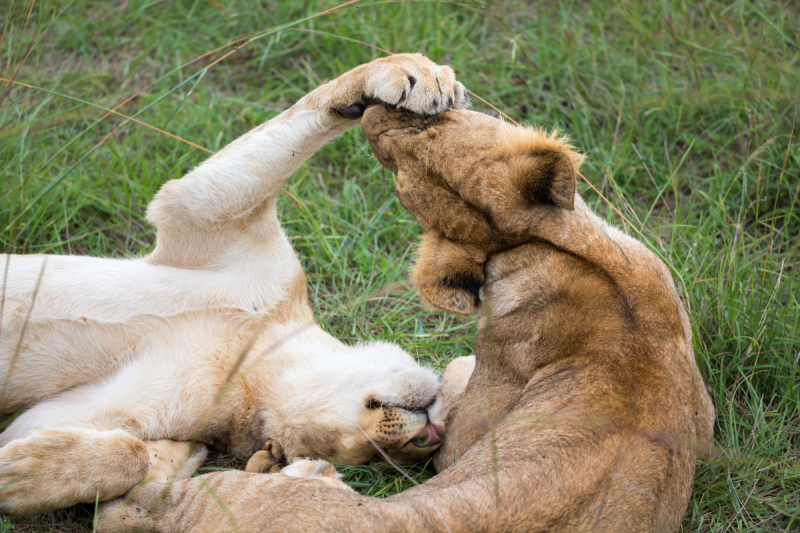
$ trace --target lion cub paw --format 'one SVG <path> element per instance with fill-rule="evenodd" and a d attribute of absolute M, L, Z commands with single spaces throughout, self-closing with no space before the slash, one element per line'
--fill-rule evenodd
<path fill-rule="evenodd" d="M 196 471 L 203 463 L 207 455 L 207 448 L 201 444 L 186 442 L 179 442 L 167 440 L 145 442 L 149 455 L 149 467 L 144 482 L 154 481 L 160 483 L 165 483 L 192 477 Z"/>
<path fill-rule="evenodd" d="M 37 429 L 30 437 L 14 440 L 0 449 L 0 514 L 33 515 L 76 504 L 94 502 L 98 497 L 101 501 L 117 497 L 136 484 L 146 473 L 146 449 L 143 442 L 122 430 L 102 431 L 79 428 Z"/>
<path fill-rule="evenodd" d="M 280 473 L 289 476 L 307 479 L 316 478 L 332 478 L 338 480 L 342 479 L 342 474 L 338 473 L 334 465 L 327 461 L 323 460 L 301 459 L 294 459 L 292 463 L 280 470 Z"/>
<path fill-rule="evenodd" d="M 255 473 L 277 473 L 281 471 L 280 464 L 285 462 L 284 452 L 281 446 L 275 441 L 270 439 L 266 443 L 263 449 L 257 452 L 248 460 L 245 471 Z"/>
<path fill-rule="evenodd" d="M 366 95 L 382 102 L 392 108 L 402 108 L 417 113 L 431 115 L 455 108 L 464 107 L 469 104 L 469 96 L 462 84 L 456 81 L 454 72 L 450 67 L 438 65 L 420 54 L 396 54 L 385 58 L 378 59 L 367 65 L 368 71 L 365 86 Z"/>

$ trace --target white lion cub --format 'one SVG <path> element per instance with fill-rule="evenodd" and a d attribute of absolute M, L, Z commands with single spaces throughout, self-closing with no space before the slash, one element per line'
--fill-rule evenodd
<path fill-rule="evenodd" d="M 198 441 L 242 456 L 268 446 L 253 458 L 248 470 L 268 470 L 278 461 L 307 457 L 352 464 L 366 461 L 376 454 L 375 443 L 400 462 L 413 461 L 432 451 L 440 440 L 446 411 L 435 405 L 439 379 L 395 345 L 381 342 L 347 346 L 323 331 L 313 320 L 302 268 L 276 217 L 275 198 L 287 178 L 324 143 L 358 125 L 365 106 L 377 101 L 427 115 L 466 105 L 467 95 L 449 67 L 438 66 L 422 56 L 401 54 L 379 59 L 359 67 L 314 90 L 282 114 L 242 136 L 181 179 L 165 183 L 149 207 L 147 217 L 158 231 L 155 251 L 141 260 L 64 256 L 0 256 L 4 299 L 0 338 L 0 413 L 23 412 L 0 435 L 0 513 L 33 514 L 79 503 L 116 498 L 144 479 L 150 465 L 177 456 L 174 441 Z M 183 444 L 184 468 L 199 465 L 205 456 L 205 448 Z M 176 473 L 159 467 L 150 470 L 165 480 Z"/>

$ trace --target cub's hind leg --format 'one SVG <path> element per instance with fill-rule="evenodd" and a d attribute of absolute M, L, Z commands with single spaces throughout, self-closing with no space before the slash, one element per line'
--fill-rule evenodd
<path fill-rule="evenodd" d="M 123 494 L 147 477 L 160 482 L 166 482 L 194 471 L 205 458 L 205 447 L 168 441 L 143 441 L 122 430 L 99 431 L 85 428 L 38 429 L 30 437 L 14 440 L 0 449 L 0 512 L 18 515 L 33 515 L 76 504 L 110 500 Z"/>

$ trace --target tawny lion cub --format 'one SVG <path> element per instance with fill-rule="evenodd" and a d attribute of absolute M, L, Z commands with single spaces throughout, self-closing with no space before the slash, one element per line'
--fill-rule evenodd
<path fill-rule="evenodd" d="M 485 115 L 459 109 L 425 119 L 375 106 L 366 113 L 361 124 L 379 160 L 396 173 L 399 200 L 416 216 L 426 233 L 413 274 L 423 298 L 435 307 L 468 314 L 483 306 L 474 370 L 436 460 L 440 473 L 428 482 L 387 499 L 360 496 L 335 479 L 302 479 L 280 474 L 264 476 L 222 472 L 165 485 L 149 484 L 129 507 L 107 507 L 100 523 L 110 531 L 134 531 L 145 523 L 151 531 L 236 531 L 473 532 L 662 532 L 678 530 L 690 499 L 697 453 L 711 442 L 714 410 L 694 358 L 690 324 L 667 267 L 643 245 L 595 217 L 576 193 L 576 173 L 583 158 L 562 138 L 538 130 L 513 127 Z"/>
<path fill-rule="evenodd" d="M 149 207 L 147 217 L 157 230 L 157 246 L 147 258 L 126 260 L 68 256 L 0 256 L 4 295 L 0 342 L 0 415 L 26 410 L 0 434 L 0 513 L 31 514 L 79 503 L 116 498 L 141 481 L 150 465 L 167 456 L 188 468 L 202 462 L 205 450 L 160 440 L 205 442 L 225 451 L 246 456 L 267 444 L 248 466 L 253 470 L 269 470 L 277 461 L 299 457 L 324 458 L 343 463 L 360 464 L 375 455 L 375 442 L 400 462 L 414 461 L 434 450 L 443 432 L 443 411 L 434 403 L 439 385 L 436 376 L 395 345 L 377 342 L 348 347 L 323 331 L 313 320 L 302 268 L 276 217 L 275 198 L 287 178 L 323 144 L 357 125 L 366 105 L 379 101 L 411 112 L 431 114 L 465 105 L 467 95 L 450 68 L 436 65 L 419 54 L 400 54 L 365 64 L 314 90 L 282 114 L 242 136 L 181 179 L 165 183 Z M 158 480 L 168 480 L 172 474 L 159 466 Z"/>

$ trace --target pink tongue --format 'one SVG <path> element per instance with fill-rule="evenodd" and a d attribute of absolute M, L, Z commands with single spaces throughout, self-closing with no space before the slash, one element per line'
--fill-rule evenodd
<path fill-rule="evenodd" d="M 426 443 L 427 446 L 431 446 L 440 443 L 442 439 L 436 427 L 430 423 L 426 423 L 426 430 L 428 439 Z"/>

